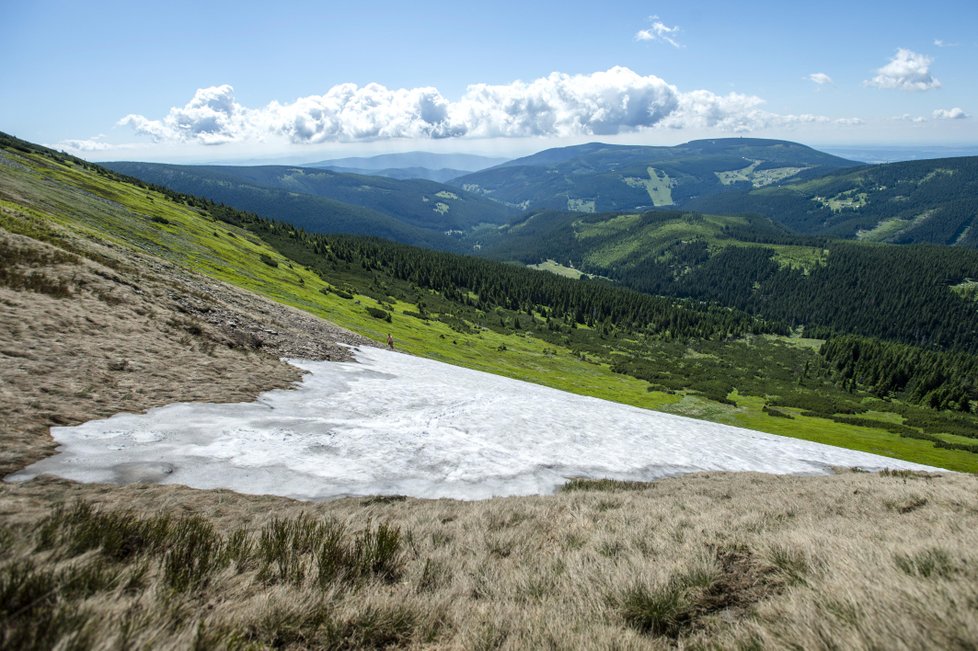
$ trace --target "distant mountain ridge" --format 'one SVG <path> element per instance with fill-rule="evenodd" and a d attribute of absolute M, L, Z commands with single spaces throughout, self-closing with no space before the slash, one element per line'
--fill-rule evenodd
<path fill-rule="evenodd" d="M 449 168 L 472 172 L 504 163 L 509 159 L 458 153 L 447 154 L 428 152 L 404 152 L 364 157 L 350 157 L 326 160 L 304 164 L 305 167 L 342 167 L 376 171 L 386 169 L 415 167 L 433 169 Z"/>
<path fill-rule="evenodd" d="M 744 138 L 728 138 L 695 141 L 671 147 L 636 146 L 595 143 L 551 149 L 454 179 L 451 184 L 527 210 L 547 209 L 598 212 L 618 210 L 638 210 L 666 206 L 681 207 L 691 199 L 780 183 L 792 178 L 809 178 L 829 171 L 853 167 L 859 163 L 821 152 L 800 144 L 786 141 Z"/>
<path fill-rule="evenodd" d="M 380 176 L 404 180 L 413 179 L 425 179 L 440 182 L 446 182 L 457 177 L 506 162 L 506 158 L 497 158 L 458 153 L 446 154 L 427 152 L 407 152 L 364 157 L 351 157 L 307 163 L 302 166 L 320 169 L 326 169 L 343 173 Z"/>
<path fill-rule="evenodd" d="M 497 236 L 518 232 L 494 229 L 522 215 L 550 211 L 579 213 L 644 212 L 651 210 L 685 210 L 721 215 L 761 215 L 797 234 L 904 244 L 917 242 L 978 248 L 978 156 L 871 165 L 856 163 L 794 142 L 749 138 L 695 140 L 672 148 L 595 143 L 550 149 L 455 178 L 445 183 L 417 178 L 436 173 L 426 168 L 352 169 L 329 169 L 291 166 L 173 166 L 143 163 L 106 163 L 107 167 L 144 180 L 293 223 L 310 231 L 374 235 L 409 244 L 462 252 L 474 243 L 494 242 Z M 419 152 L 333 161 L 369 165 L 448 161 L 446 155 Z M 486 157 L 454 155 L 455 163 L 486 163 Z M 458 169 L 442 169 L 442 177 L 455 174 Z"/>
<path fill-rule="evenodd" d="M 335 166 L 316 166 L 316 169 L 324 169 L 340 173 L 379 176 L 401 180 L 420 179 L 445 183 L 453 179 L 471 173 L 466 170 L 447 168 L 434 169 L 421 167 L 388 168 L 376 170 L 362 168 Z"/>
<path fill-rule="evenodd" d="M 432 181 L 422 180 L 399 180 L 376 176 L 343 174 L 323 169 L 281 166 L 193 166 L 130 162 L 114 162 L 103 165 L 117 172 L 184 193 L 193 194 L 265 216 L 283 220 L 313 232 L 372 235 L 411 244 L 449 250 L 458 249 L 457 235 L 481 223 L 502 224 L 516 215 L 518 211 L 485 197 Z"/>

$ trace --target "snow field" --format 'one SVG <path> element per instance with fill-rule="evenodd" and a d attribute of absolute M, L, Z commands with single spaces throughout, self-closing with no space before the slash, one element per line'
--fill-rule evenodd
<path fill-rule="evenodd" d="M 934 470 L 926 466 L 845 449 L 631 407 L 389 351 L 365 348 L 356 352 L 358 363 L 291 361 L 308 373 L 295 389 L 266 392 L 254 402 L 232 404 L 178 403 L 139 414 L 122 414 L 78 426 L 51 428 L 59 453 L 7 478 L 18 482 L 45 473 L 83 482 L 153 482 L 313 499 L 370 494 L 397 494 L 433 498 L 481 499 L 494 496 L 550 493 L 572 476 L 645 480 L 698 471 L 754 471 L 783 474 L 819 474 L 840 466 Z"/>

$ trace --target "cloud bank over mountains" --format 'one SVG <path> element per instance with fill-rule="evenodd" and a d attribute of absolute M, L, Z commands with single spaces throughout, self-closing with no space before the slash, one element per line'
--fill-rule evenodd
<path fill-rule="evenodd" d="M 657 128 L 713 128 L 738 134 L 771 127 L 833 121 L 823 116 L 775 114 L 761 108 L 765 101 L 757 96 L 734 93 L 719 95 L 707 90 L 684 92 L 655 75 L 640 75 L 626 67 L 614 67 L 605 71 L 574 75 L 556 72 L 529 82 L 517 81 L 503 85 L 472 84 L 458 101 L 450 101 L 434 87 L 391 89 L 376 83 L 360 86 L 350 83 L 333 86 L 323 94 L 299 98 L 290 103 L 272 102 L 263 107 L 246 107 L 238 102 L 230 85 L 200 88 L 186 105 L 173 108 L 159 120 L 131 113 L 118 122 L 160 142 L 189 142 L 210 145 L 238 142 L 258 142 L 283 137 L 295 145 L 405 138 L 411 139 L 606 136 Z"/>

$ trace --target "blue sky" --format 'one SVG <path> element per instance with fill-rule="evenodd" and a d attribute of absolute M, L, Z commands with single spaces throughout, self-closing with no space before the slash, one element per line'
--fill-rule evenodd
<path fill-rule="evenodd" d="M 136 3 L 3 0 L 1 4 L 0 130 L 72 151 L 90 159 L 211 160 L 276 157 L 300 160 L 416 149 L 516 155 L 552 146 L 595 140 L 649 144 L 673 144 L 701 137 L 745 135 L 785 138 L 815 145 L 978 145 L 978 3 L 750 2 L 463 3 L 455 2 L 199 2 Z"/>

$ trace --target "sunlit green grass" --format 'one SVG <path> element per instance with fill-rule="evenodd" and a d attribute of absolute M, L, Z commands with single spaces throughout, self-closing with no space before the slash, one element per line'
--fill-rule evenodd
<path fill-rule="evenodd" d="M 580 271 L 574 268 L 563 265 L 551 259 L 544 261 L 544 262 L 532 265 L 527 265 L 529 268 L 546 271 L 565 277 L 576 279 L 580 278 L 584 274 Z"/>
<path fill-rule="evenodd" d="M 928 441 L 903 437 L 875 427 L 865 427 L 836 422 L 828 419 L 801 415 L 800 410 L 788 408 L 783 410 L 793 415 L 792 419 L 773 417 L 761 411 L 765 402 L 763 398 L 731 394 L 738 408 L 719 412 L 715 421 L 747 428 L 871 453 L 964 472 L 978 473 L 978 457 L 972 454 L 938 448 Z M 975 440 L 967 440 L 973 444 Z"/>

